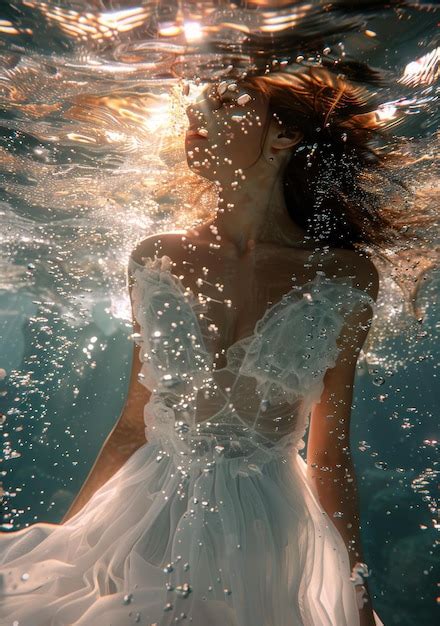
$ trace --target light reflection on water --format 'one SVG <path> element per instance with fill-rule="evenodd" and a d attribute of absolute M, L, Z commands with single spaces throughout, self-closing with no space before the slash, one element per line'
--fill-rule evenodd
<path fill-rule="evenodd" d="M 206 81 L 226 76 L 228 66 L 282 68 L 291 63 L 340 67 L 346 74 L 370 79 L 369 87 L 380 96 L 379 117 L 398 122 L 394 132 L 414 137 L 415 167 L 410 184 L 422 185 L 429 167 L 429 185 L 438 186 L 433 160 L 438 144 L 438 84 L 440 51 L 436 29 L 438 13 L 432 3 L 393 3 L 386 9 L 376 2 L 334 3 L 325 7 L 320 2 L 144 2 L 134 7 L 122 2 L 44 2 L 25 0 L 3 4 L 0 22 L 1 178 L 0 216 L 2 220 L 0 266 L 2 350 L 0 397 L 6 431 L 7 476 L 3 479 L 9 508 L 7 522 L 16 528 L 37 520 L 58 521 L 82 483 L 104 439 L 117 418 L 125 397 L 130 356 L 130 313 L 124 275 L 129 251 L 148 234 L 188 223 L 214 206 L 214 191 L 209 188 L 194 207 L 194 187 L 198 182 L 188 171 L 184 153 L 185 107 Z M 411 624 L 409 614 L 421 616 L 418 624 L 429 624 L 433 594 L 428 579 L 432 568 L 433 488 L 435 481 L 434 380 L 432 376 L 438 356 L 434 343 L 438 276 L 430 271 L 419 287 L 421 309 L 427 320 L 422 330 L 402 313 L 402 293 L 389 282 L 359 374 L 356 397 L 358 416 L 352 434 L 369 508 L 364 517 L 375 532 L 366 538 L 385 607 L 377 606 L 386 623 L 392 609 L 398 614 L 394 623 Z M 421 255 L 411 262 L 429 271 L 433 257 Z M 406 569 L 406 559 L 416 562 L 414 577 Z M 177 185 L 180 175 L 191 182 L 187 187 Z"/>

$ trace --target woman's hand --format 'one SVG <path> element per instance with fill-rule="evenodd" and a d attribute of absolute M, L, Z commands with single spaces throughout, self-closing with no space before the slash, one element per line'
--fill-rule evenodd
<path fill-rule="evenodd" d="M 373 611 L 370 604 L 370 607 L 367 611 L 365 606 L 359 613 L 360 621 L 360 626 L 376 626 L 376 622 L 373 613 Z"/>
<path fill-rule="evenodd" d="M 357 594 L 361 594 L 363 597 L 363 607 L 359 611 L 360 622 L 360 626 L 376 626 L 376 621 L 374 617 L 373 611 L 373 607 L 367 585 L 357 585 L 355 588 Z"/>

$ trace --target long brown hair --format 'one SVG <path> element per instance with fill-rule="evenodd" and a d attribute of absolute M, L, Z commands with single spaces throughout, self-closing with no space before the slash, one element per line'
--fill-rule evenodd
<path fill-rule="evenodd" d="M 277 72 L 272 74 L 247 77 L 239 82 L 242 87 L 258 92 L 268 101 L 269 113 L 278 118 L 286 131 L 300 129 L 305 137 L 292 155 L 283 174 L 284 193 L 287 209 L 293 220 L 305 229 L 311 237 L 324 245 L 342 248 L 355 248 L 357 244 L 380 248 L 398 241 L 405 243 L 412 240 L 413 234 L 408 228 L 408 214 L 401 211 L 402 197 L 409 196 L 408 190 L 396 175 L 395 169 L 404 158 L 397 142 L 391 142 L 384 132 L 386 123 L 375 113 L 376 105 L 366 90 L 324 69 L 309 67 L 303 71 L 292 73 Z M 419 213 L 415 216 L 420 225 L 426 223 L 426 216 Z"/>
<path fill-rule="evenodd" d="M 269 113 L 282 122 L 285 131 L 300 129 L 305 136 L 292 154 L 283 174 L 284 195 L 287 209 L 293 220 L 305 229 L 312 238 L 323 246 L 357 249 L 370 254 L 383 275 L 389 274 L 406 296 L 404 300 L 412 317 L 423 319 L 417 301 L 418 292 L 427 272 L 438 263 L 437 234 L 430 227 L 438 228 L 438 201 L 427 174 L 428 163 L 418 181 L 418 186 L 409 185 L 405 179 L 415 175 L 414 164 L 424 159 L 415 158 L 414 143 L 391 134 L 390 129 L 400 120 L 387 120 L 379 115 L 378 102 L 366 87 L 358 85 L 324 68 L 308 67 L 300 71 L 250 75 L 238 80 L 241 86 L 258 92 L 267 100 Z"/>

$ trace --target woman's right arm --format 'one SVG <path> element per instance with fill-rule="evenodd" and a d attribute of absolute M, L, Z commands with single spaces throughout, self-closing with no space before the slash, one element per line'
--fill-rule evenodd
<path fill-rule="evenodd" d="M 140 346 L 134 345 L 131 373 L 127 399 L 122 412 L 116 424 L 107 438 L 85 482 L 61 522 L 64 523 L 81 510 L 99 488 L 103 485 L 120 469 L 136 450 L 147 442 L 143 417 L 143 410 L 151 395 L 150 391 L 140 384 L 138 377 L 142 364 L 139 357 Z M 133 313 L 133 332 L 139 333 L 140 329 Z"/>
<path fill-rule="evenodd" d="M 149 398 L 149 391 L 144 388 L 138 393 L 130 393 L 132 389 L 130 384 L 130 390 L 127 402 L 118 421 L 106 440 L 97 459 L 79 493 L 63 518 L 61 523 L 65 522 L 81 510 L 99 488 L 103 485 L 121 468 L 134 452 L 147 442 L 143 420 L 143 409 Z"/>

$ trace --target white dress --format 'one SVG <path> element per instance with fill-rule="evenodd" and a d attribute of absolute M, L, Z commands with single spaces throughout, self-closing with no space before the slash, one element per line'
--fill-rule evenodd
<path fill-rule="evenodd" d="M 99 489 L 81 511 L 63 525 L 38 523 L 18 531 L 0 535 L 0 566 L 1 584 L 0 625 L 14 626 L 124 626 L 130 624 L 166 626 L 176 624 L 199 626 L 359 626 L 359 617 L 347 550 L 339 532 L 321 507 L 298 450 L 302 448 L 310 411 L 321 395 L 325 370 L 335 364 L 338 351 L 336 341 L 346 315 L 356 306 L 375 303 L 366 293 L 352 286 L 350 277 L 328 279 L 321 271 L 305 285 L 293 287 L 280 302 L 268 308 L 251 336 L 238 341 L 228 350 L 226 367 L 216 371 L 206 342 L 207 332 L 198 299 L 172 274 L 170 257 L 147 258 L 143 266 L 130 259 L 129 270 L 133 283 L 134 311 L 142 332 L 134 338 L 141 347 L 141 382 L 153 392 L 144 410 L 147 442 Z M 286 432 L 276 431 L 277 423 L 284 424 Z M 377 626 L 384 626 L 376 614 Z"/>

